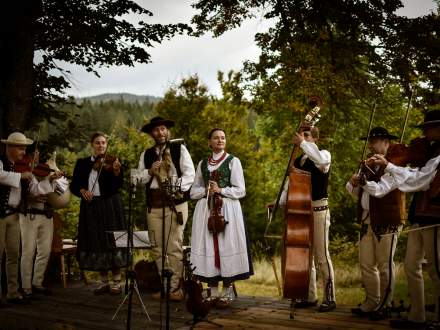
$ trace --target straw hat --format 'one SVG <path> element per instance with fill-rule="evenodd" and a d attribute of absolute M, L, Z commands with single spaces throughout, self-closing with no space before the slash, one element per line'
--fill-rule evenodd
<path fill-rule="evenodd" d="M 14 132 L 9 135 L 7 139 L 1 139 L 1 142 L 5 144 L 10 145 L 24 146 L 31 145 L 33 142 L 34 141 L 28 138 L 23 134 L 19 132 Z"/>

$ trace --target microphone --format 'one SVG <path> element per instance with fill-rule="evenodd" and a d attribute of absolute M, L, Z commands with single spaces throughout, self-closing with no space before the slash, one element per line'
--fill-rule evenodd
<path fill-rule="evenodd" d="M 130 172 L 131 181 L 132 191 L 134 195 L 136 192 L 138 180 L 137 176 L 138 170 L 136 169 L 131 169 Z"/>

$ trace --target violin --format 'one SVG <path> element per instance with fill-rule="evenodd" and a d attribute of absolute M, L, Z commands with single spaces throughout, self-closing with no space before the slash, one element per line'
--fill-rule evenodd
<path fill-rule="evenodd" d="M 215 234 L 223 232 L 225 229 L 227 222 L 224 217 L 221 213 L 222 206 L 223 204 L 222 198 L 219 193 L 215 193 L 211 198 L 211 204 L 210 215 L 208 219 L 208 228 L 209 232 Z"/>
<path fill-rule="evenodd" d="M 45 177 L 49 175 L 54 172 L 56 171 L 52 169 L 47 164 L 41 163 L 34 165 L 34 159 L 27 155 L 25 155 L 22 159 L 16 162 L 15 162 L 14 166 L 15 172 L 22 173 L 27 172 L 31 172 L 36 176 L 41 177 Z"/>
<path fill-rule="evenodd" d="M 187 297 L 186 306 L 188 312 L 192 314 L 194 320 L 202 319 L 207 316 L 213 304 L 213 302 L 203 298 L 203 287 L 201 282 L 197 280 L 193 273 L 195 267 L 193 267 L 189 259 L 189 251 L 185 249 L 184 254 L 183 262 L 185 271 L 184 278 L 184 285 L 185 293 Z"/>
<path fill-rule="evenodd" d="M 391 146 L 388 149 L 386 157 L 388 161 L 398 166 L 403 166 L 410 165 L 416 167 L 423 167 L 429 158 L 431 146 L 429 140 L 425 137 L 418 137 L 411 141 L 409 145 L 401 143 L 389 145 Z"/>
<path fill-rule="evenodd" d="M 95 157 L 95 160 L 93 165 L 93 169 L 97 171 L 99 171 L 102 169 L 109 172 L 113 172 L 114 168 L 113 167 L 113 165 L 117 158 L 118 157 L 107 154 L 102 154 Z"/>

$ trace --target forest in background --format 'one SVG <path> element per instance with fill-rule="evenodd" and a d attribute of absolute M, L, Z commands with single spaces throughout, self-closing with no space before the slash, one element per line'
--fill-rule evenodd
<path fill-rule="evenodd" d="M 345 191 L 345 183 L 358 166 L 363 145 L 359 138 L 367 133 L 368 122 L 372 109 L 376 108 L 373 126 L 385 126 L 391 133 L 400 136 L 409 99 L 414 95 L 407 129 L 403 141 L 407 142 L 421 133 L 413 126 L 422 120 L 424 111 L 440 108 L 440 47 L 439 0 L 434 0 L 437 9 L 423 16 L 412 18 L 400 16 L 396 13 L 403 5 L 401 0 L 366 1 L 360 0 L 242 0 L 233 1 L 196 0 L 191 3 L 195 13 L 190 22 L 173 22 L 169 24 L 158 24 L 150 10 L 131 0 L 73 0 L 68 2 L 53 0 L 26 0 L 9 4 L 1 23 L 0 46 L 4 60 L 0 62 L 0 136 L 5 137 L 14 130 L 24 131 L 33 138 L 38 130 L 48 152 L 57 149 L 59 167 L 70 173 L 77 158 L 89 154 L 88 141 L 93 130 L 104 130 L 110 137 L 110 152 L 119 156 L 128 169 L 136 167 L 140 153 L 153 142 L 137 129 L 155 115 L 160 115 L 177 121 L 172 135 L 184 138 L 195 163 L 208 154 L 206 135 L 213 126 L 222 126 L 227 132 L 229 151 L 241 159 L 245 172 L 247 195 L 242 202 L 255 256 L 263 251 L 263 234 L 267 218 L 265 205 L 275 199 L 292 147 L 291 136 L 308 109 L 308 99 L 317 94 L 325 102 L 319 127 L 322 134 L 321 147 L 330 150 L 333 156 L 329 193 L 332 218 L 331 240 L 338 243 L 337 252 L 343 252 L 345 245 L 356 240 L 358 227 L 355 221 L 354 203 Z M 166 92 L 162 99 L 139 104 L 120 101 L 99 102 L 83 101 L 78 105 L 64 93 L 71 84 L 70 74 L 60 63 L 76 65 L 99 77 L 98 68 L 112 66 L 133 66 L 137 63 L 151 63 L 151 49 L 181 33 L 195 38 L 204 34 L 217 37 L 239 26 L 252 17 L 268 23 L 266 31 L 255 33 L 254 40 L 261 53 L 256 60 L 244 62 L 239 72 L 220 72 L 217 78 L 223 92 L 221 97 L 211 94 L 196 75 L 187 77 Z M 62 210 L 66 234 L 75 235 L 79 201 L 73 197 L 70 207 Z M 143 210 L 144 198 L 139 190 L 132 214 L 139 227 L 145 224 Z M 277 218 L 272 228 L 279 233 L 282 229 L 281 220 Z M 127 184 L 124 191 L 124 202 L 128 204 Z"/>
<path fill-rule="evenodd" d="M 127 102 L 123 100 L 91 102 L 86 99 L 77 104 L 65 105 L 58 110 L 66 113 L 68 119 L 62 123 L 66 129 L 75 132 L 76 139 L 59 143 L 52 142 L 47 149 L 48 154 L 56 149 L 58 166 L 68 173 L 72 173 L 76 159 L 90 154 L 89 137 L 96 129 L 109 134 L 109 153 L 118 156 L 125 166 L 125 183 L 123 194 L 125 205 L 129 203 L 129 169 L 136 168 L 142 151 L 152 145 L 153 141 L 147 134 L 140 132 L 139 128 L 154 116 L 158 115 L 176 120 L 176 126 L 170 130 L 173 138 L 184 138 L 195 165 L 210 153 L 207 143 L 207 134 L 212 127 L 223 127 L 227 133 L 227 150 L 241 159 L 245 175 L 247 196 L 241 201 L 255 256 L 260 257 L 265 254 L 264 231 L 267 221 L 267 212 L 265 205 L 276 198 L 292 148 L 292 136 L 303 116 L 310 108 L 305 100 L 282 114 L 282 119 L 275 121 L 273 116 L 258 113 L 250 102 L 245 99 L 239 83 L 239 74 L 232 72 L 226 74 L 219 72 L 218 80 L 223 92 L 220 98 L 211 94 L 196 75 L 183 79 L 177 87 L 169 89 L 162 99 L 154 103 Z M 372 109 L 361 105 L 327 108 L 324 99 L 319 126 L 321 133 L 320 147 L 329 150 L 332 155 L 332 161 L 329 192 L 332 220 L 330 235 L 334 249 L 343 251 L 345 244 L 356 243 L 359 227 L 355 219 L 355 205 L 345 188 L 346 181 L 357 170 L 364 144 L 359 138 L 367 134 L 368 122 Z M 409 100 L 399 97 L 399 86 L 388 86 L 377 101 L 373 126 L 385 126 L 391 133 L 400 136 Z M 73 196 L 68 208 L 61 210 L 64 221 L 64 237 L 75 237 L 79 208 L 79 199 Z M 143 189 L 138 189 L 132 204 L 131 218 L 135 221 L 137 229 L 145 229 L 145 195 Z M 424 118 L 420 109 L 412 109 L 409 114 L 409 122 L 403 139 L 407 142 L 421 133 L 415 126 Z M 50 140 L 53 131 L 58 129 L 61 123 L 45 124 L 41 128 L 41 140 Z M 278 216 L 271 228 L 272 234 L 280 234 L 282 230 L 282 212 L 278 212 Z M 195 202 L 190 202 L 191 210 L 185 236 L 189 243 L 191 228 L 191 215 Z M 56 147 L 67 143 L 67 147 Z"/>

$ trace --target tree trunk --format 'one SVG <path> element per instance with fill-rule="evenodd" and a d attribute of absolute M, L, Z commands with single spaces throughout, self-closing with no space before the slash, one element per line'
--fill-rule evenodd
<path fill-rule="evenodd" d="M 0 70 L 1 74 L 0 83 L 0 136 L 5 137 L 14 130 L 25 131 L 27 124 L 26 120 L 31 110 L 31 105 L 33 86 L 32 74 L 33 70 L 34 42 L 34 23 L 41 6 L 41 0 L 22 0 L 20 1 L 4 1 L 0 6 L 2 14 L 0 45 L 0 52 L 3 58 L 0 63 Z"/>

